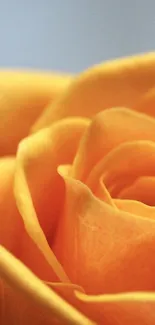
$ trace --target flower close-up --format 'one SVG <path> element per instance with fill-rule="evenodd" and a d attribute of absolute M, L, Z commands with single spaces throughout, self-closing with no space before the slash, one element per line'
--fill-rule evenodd
<path fill-rule="evenodd" d="M 149 53 L 105 62 L 76 75 L 2 70 L 0 74 L 0 325 L 7 325 L 53 325 L 57 324 L 88 325 L 155 325 L 155 263 L 154 259 L 155 249 L 155 77 L 155 53 Z"/>

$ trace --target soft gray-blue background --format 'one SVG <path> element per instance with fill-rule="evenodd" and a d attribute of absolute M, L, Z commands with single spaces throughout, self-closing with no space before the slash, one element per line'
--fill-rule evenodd
<path fill-rule="evenodd" d="M 155 0 L 50 0 L 0 0 L 0 67 L 26 67 L 44 69 L 78 72 L 86 68 L 91 65 L 107 59 L 139 52 L 149 51 L 155 49 Z"/>

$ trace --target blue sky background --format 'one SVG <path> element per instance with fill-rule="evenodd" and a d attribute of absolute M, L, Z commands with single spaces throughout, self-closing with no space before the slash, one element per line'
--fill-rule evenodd
<path fill-rule="evenodd" d="M 0 2 L 0 67 L 23 67 L 74 72 L 78 72 L 93 64 L 98 63 L 104 60 L 139 52 L 149 51 L 155 49 L 155 4 L 154 0 L 87 0 L 23 0 L 6 0 Z"/>

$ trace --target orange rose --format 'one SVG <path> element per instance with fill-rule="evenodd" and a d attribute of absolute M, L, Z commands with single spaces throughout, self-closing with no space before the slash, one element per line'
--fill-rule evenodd
<path fill-rule="evenodd" d="M 42 73 L 33 73 L 1 70 L 0 73 L 0 155 L 6 155 L 15 154 L 17 145 L 22 138 L 28 135 L 31 127 L 40 114 L 42 113 L 44 108 L 51 102 L 68 86 L 73 77 L 65 75 Z"/>
<path fill-rule="evenodd" d="M 154 311 L 155 307 L 155 282 L 154 278 L 155 268 L 154 256 L 155 250 L 155 201 L 154 197 L 155 181 L 155 87 L 155 53 L 108 62 L 95 67 L 72 79 L 64 76 L 61 83 L 57 82 L 57 91 L 53 92 L 54 82 L 49 88 L 50 76 L 43 88 L 44 76 L 20 75 L 22 82 L 18 83 L 18 87 L 13 88 L 8 78 L 18 79 L 19 75 L 15 73 L 10 77 L 9 73 L 3 73 L 7 96 L 11 113 L 7 114 L 6 104 L 1 105 L 0 143 L 1 155 L 12 155 L 12 157 L 3 157 L 0 161 L 0 241 L 1 245 L 0 254 L 0 319 L 2 325 L 26 325 L 30 323 L 37 325 L 63 324 L 90 325 L 96 324 L 111 325 L 155 325 Z M 51 98 L 53 102 L 44 110 L 45 105 Z M 15 149 L 20 140 L 16 156 Z M 31 114 L 27 109 L 31 109 L 31 103 L 33 103 Z M 22 140 L 28 133 L 32 134 Z M 38 88 L 39 77 L 41 83 Z"/>

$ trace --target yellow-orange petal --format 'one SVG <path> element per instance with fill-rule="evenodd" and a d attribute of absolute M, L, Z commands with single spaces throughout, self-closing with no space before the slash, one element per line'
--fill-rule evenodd
<path fill-rule="evenodd" d="M 145 92 L 154 86 L 155 74 L 155 53 L 133 56 L 121 59 L 117 59 L 109 62 L 105 62 L 89 69 L 78 76 L 64 93 L 53 105 L 49 105 L 46 110 L 38 120 L 33 130 L 36 130 L 48 125 L 57 120 L 69 116 L 82 116 L 91 117 L 102 110 L 107 108 L 119 106 L 132 107 L 139 99 L 143 94 Z"/>
<path fill-rule="evenodd" d="M 0 244 L 2 245 L 10 251 L 16 256 L 24 260 L 26 264 L 31 266 L 33 263 L 33 269 L 35 273 L 39 275 L 43 279 L 47 279 L 51 281 L 58 280 L 58 279 L 52 270 L 50 266 L 43 255 L 26 232 L 24 228 L 23 222 L 19 212 L 16 206 L 13 190 L 13 183 L 15 172 L 15 168 L 16 162 L 14 158 L 9 157 L 7 158 L 1 158 L 0 161 Z M 23 259 L 23 252 L 25 252 L 27 259 Z"/>
<path fill-rule="evenodd" d="M 15 168 L 15 157 L 6 157 L 0 159 L 0 244 L 5 246 L 9 250 L 13 252 L 13 253 L 17 255 L 19 254 L 22 234 L 22 223 L 18 211 L 16 207 L 14 198 L 13 193 L 13 183 Z"/>
<path fill-rule="evenodd" d="M 43 256 L 51 267 L 57 276 L 59 280 L 67 282 L 69 280 L 60 264 L 55 257 L 50 247 L 51 246 L 56 225 L 59 219 L 59 214 L 62 208 L 64 199 L 64 184 L 57 172 L 57 166 L 61 163 L 71 163 L 73 159 L 81 137 L 88 125 L 89 121 L 86 119 L 74 119 L 66 119 L 58 122 L 50 128 L 41 131 L 36 134 L 29 137 L 21 142 L 18 149 L 16 170 L 15 177 L 15 195 L 18 208 L 24 222 L 25 228 L 31 239 L 28 245 L 27 238 L 23 244 L 22 254 L 21 258 L 34 272 L 45 280 L 55 281 L 53 278 L 47 278 L 43 277 L 44 269 L 36 256 L 33 259 L 34 249 L 31 248 L 31 240 L 35 243 Z"/>
<path fill-rule="evenodd" d="M 81 310 L 85 310 L 85 313 L 99 324 L 102 325 L 154 325 L 155 321 L 155 316 L 154 312 L 155 304 L 155 292 L 150 293 L 148 292 L 131 292 L 117 294 L 101 295 L 94 296 L 86 295 L 80 292 L 76 292 L 77 299 L 81 302 Z"/>
<path fill-rule="evenodd" d="M 71 281 L 83 287 L 87 293 L 95 294 L 108 293 L 114 293 L 135 290 L 155 290 L 155 282 L 154 278 L 155 266 L 154 256 L 155 252 L 155 221 L 153 220 L 115 209 L 109 205 L 96 198 L 90 191 L 88 187 L 82 183 L 67 176 L 63 176 L 66 188 L 66 199 L 64 211 L 61 217 L 53 249 L 57 257 L 61 262 L 65 270 Z M 61 240 L 62 247 L 58 244 Z"/>
<path fill-rule="evenodd" d="M 95 190 L 95 196 L 106 203 L 107 203 L 113 207 L 114 208 L 116 208 L 115 204 L 106 187 L 104 183 L 103 182 L 102 176 L 98 181 L 98 184 Z"/>
<path fill-rule="evenodd" d="M 65 76 L 54 73 L 44 73 L 17 71 L 11 71 L 1 70 L 0 73 L 0 156 L 8 154 L 12 154 L 16 152 L 17 146 L 20 140 L 28 134 L 30 129 L 35 121 L 43 111 L 46 105 L 53 101 L 64 89 L 68 86 L 72 79 L 72 77 L 67 75 Z"/>
<path fill-rule="evenodd" d="M 108 153 L 114 148 L 120 144 L 124 142 L 138 140 L 150 140 L 155 141 L 155 120 L 151 118 L 144 114 L 137 113 L 132 110 L 124 108 L 111 108 L 99 113 L 94 118 L 81 142 L 72 166 L 72 176 L 81 180 L 85 180 L 88 176 L 92 168 Z"/>
<path fill-rule="evenodd" d="M 140 98 L 140 99 L 134 106 L 133 104 L 133 109 L 139 112 L 145 113 L 153 117 L 155 117 L 155 89 L 154 87 L 150 89 Z"/>
<path fill-rule="evenodd" d="M 17 160 L 20 164 L 22 169 L 23 169 L 33 202 L 40 224 L 47 236 L 52 236 L 52 226 L 61 208 L 63 189 L 63 183 L 57 172 L 57 167 L 61 164 L 70 164 L 73 160 L 81 139 L 89 124 L 89 120 L 84 118 L 69 118 L 57 122 L 50 127 L 41 131 L 40 132 L 25 139 L 20 143 L 17 154 Z M 17 169 L 17 175 L 18 173 L 18 167 Z"/>
<path fill-rule="evenodd" d="M 155 220 L 155 207 L 152 207 L 145 204 L 141 202 L 133 200 L 117 199 L 115 199 L 114 202 L 115 204 L 119 209 L 129 213 L 148 218 Z"/>
<path fill-rule="evenodd" d="M 136 179 L 130 186 L 125 188 L 119 193 L 117 197 L 121 199 L 128 199 L 140 201 L 146 204 L 153 206 L 155 206 L 155 177 L 150 177 L 144 176 Z"/>
<path fill-rule="evenodd" d="M 78 325 L 96 325 L 86 317 L 70 305 L 52 290 L 47 286 L 28 269 L 18 260 L 14 257 L 1 246 L 0 249 L 0 276 L 5 282 L 1 282 L 0 284 L 3 291 L 2 303 L 0 313 L 1 324 L 6 325 L 11 324 L 22 325 L 30 323 L 38 325 L 44 324 L 51 325 L 57 324 Z"/>
<path fill-rule="evenodd" d="M 91 172 L 86 182 L 89 187 L 93 189 L 93 193 L 98 183 L 98 179 L 102 176 L 103 181 L 112 196 L 113 197 L 117 197 L 118 194 L 123 188 L 128 186 L 133 183 L 136 178 L 142 176 L 155 176 L 155 143 L 150 141 L 134 141 L 130 142 L 127 142 L 120 145 L 114 149 L 97 164 Z"/>
<path fill-rule="evenodd" d="M 53 311 L 55 304 L 53 304 L 53 294 L 47 302 L 47 299 L 49 292 L 45 286 L 39 281 L 31 274 L 24 269 L 24 275 L 22 278 L 23 272 L 23 265 L 22 268 L 22 274 L 19 274 L 21 270 L 21 264 L 17 263 L 14 268 L 11 260 L 11 269 L 8 265 L 8 260 L 3 258 L 0 269 L 1 277 L 3 272 L 3 277 L 8 281 L 4 282 L 1 279 L 0 286 L 0 301 L 1 305 L 0 314 L 0 320 L 3 325 L 8 325 L 14 321 L 16 325 L 27 325 L 29 322 L 35 325 L 42 325 L 43 323 L 48 325 L 65 324 L 65 319 L 59 322 L 56 318 L 53 317 Z M 53 283 L 49 284 L 51 288 L 66 298 L 80 310 L 85 315 L 92 320 L 91 322 L 86 318 L 82 318 L 82 324 L 86 324 L 117 325 L 131 325 L 129 324 L 138 325 L 154 325 L 155 319 L 154 315 L 155 301 L 155 293 L 143 292 L 130 292 L 118 294 L 108 294 L 92 296 L 84 294 L 79 287 L 75 285 L 70 285 Z M 77 311 L 73 308 L 71 313 L 68 312 L 68 307 L 64 309 L 68 317 L 67 321 L 69 325 L 73 319 L 73 324 L 81 324 L 75 322 L 73 318 L 75 314 L 76 321 L 79 321 L 79 317 L 77 317 Z M 63 314 L 61 308 L 63 305 L 62 300 L 57 299 L 62 302 L 56 306 L 57 310 L 54 313 L 60 308 L 60 313 L 58 312 L 59 321 Z M 39 285 L 36 292 L 36 284 Z M 12 270 L 17 271 L 13 274 Z M 9 283 L 12 286 L 8 286 Z"/>
<path fill-rule="evenodd" d="M 95 196 L 97 197 L 108 204 L 116 208 L 116 207 L 113 200 L 110 195 L 110 194 L 104 184 L 102 180 L 102 178 L 100 178 L 98 182 L 98 184 L 95 190 Z M 58 166 L 58 172 L 60 175 L 67 176 L 71 176 L 72 166 L 73 165 L 62 165 Z"/>

